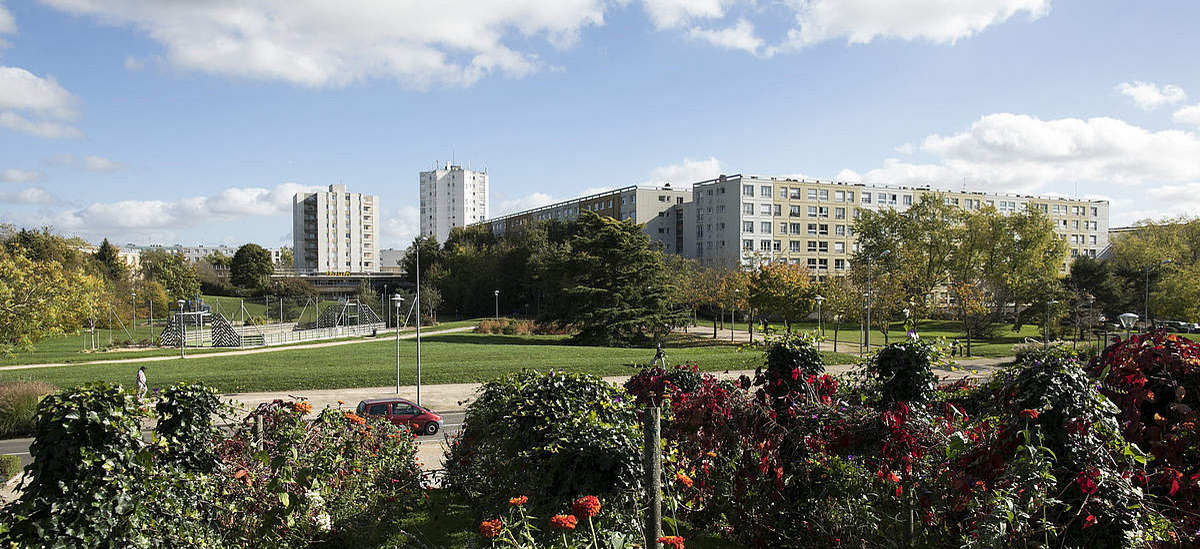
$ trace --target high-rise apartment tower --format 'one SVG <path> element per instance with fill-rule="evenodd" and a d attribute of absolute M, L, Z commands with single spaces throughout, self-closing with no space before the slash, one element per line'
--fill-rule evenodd
<path fill-rule="evenodd" d="M 434 236 L 440 244 L 448 238 L 451 228 L 462 227 L 489 219 L 488 192 L 488 174 L 484 171 L 480 172 L 464 169 L 460 166 L 447 163 L 441 165 L 430 171 L 420 172 L 419 190 L 420 196 L 420 236 Z"/>
<path fill-rule="evenodd" d="M 345 185 L 329 185 L 328 191 L 296 194 L 293 198 L 293 210 L 294 268 L 299 273 L 370 273 L 380 271 L 378 235 L 379 196 L 347 192 Z"/>

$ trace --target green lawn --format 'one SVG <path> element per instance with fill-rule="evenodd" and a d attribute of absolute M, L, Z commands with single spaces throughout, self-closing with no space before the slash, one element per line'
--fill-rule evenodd
<path fill-rule="evenodd" d="M 249 392 L 384 386 L 394 382 L 396 359 L 395 341 L 382 337 L 378 340 L 354 345 L 309 349 L 299 349 L 263 354 L 213 357 L 196 360 L 177 360 L 147 363 L 152 386 L 161 387 L 180 382 L 200 382 L 217 388 L 221 392 Z M 422 382 L 426 384 L 481 382 L 526 368 L 555 369 L 601 375 L 629 374 L 633 363 L 648 363 L 654 350 L 571 346 L 560 336 L 513 336 L 467 333 L 463 332 L 422 338 Z M 93 364 L 0 372 L 0 381 L 34 379 L 64 387 L 99 381 L 129 384 L 138 364 Z M 743 350 L 741 346 L 707 344 L 702 346 L 684 347 L 676 340 L 667 349 L 670 363 L 697 362 L 703 371 L 717 371 L 754 368 L 761 364 L 763 354 L 756 350 Z M 415 340 L 401 340 L 401 384 L 415 384 Z M 826 353 L 826 360 L 832 363 L 852 362 L 854 357 Z"/>
<path fill-rule="evenodd" d="M 8 356 L 0 354 L 0 366 L 51 363 L 72 363 L 161 356 L 172 356 L 178 354 L 178 349 L 155 348 L 134 351 L 88 352 L 83 351 L 88 334 L 84 333 L 50 337 L 38 343 L 33 351 L 17 352 Z M 423 328 L 427 330 L 439 330 L 478 324 L 478 319 L 442 323 L 436 326 Z M 135 332 L 131 330 L 137 340 L 150 340 L 152 336 L 150 328 L 140 324 Z M 224 353 L 235 349 L 189 348 L 186 352 L 190 354 Z M 107 346 L 109 340 L 107 329 L 97 330 L 96 337 L 97 347 Z M 361 339 L 361 337 L 349 337 L 345 338 L 303 342 L 274 347 L 284 347 L 340 340 Z M 127 339 L 125 333 L 118 328 L 113 331 L 113 342 L 122 342 Z M 408 333 L 416 330 L 409 328 L 401 332 Z M 162 329 L 159 325 L 154 333 Z"/>

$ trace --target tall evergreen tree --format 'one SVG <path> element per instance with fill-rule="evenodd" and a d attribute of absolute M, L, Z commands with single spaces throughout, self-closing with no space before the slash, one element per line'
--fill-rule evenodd
<path fill-rule="evenodd" d="M 118 249 L 114 246 L 105 238 L 95 253 L 95 258 L 100 264 L 105 278 L 109 281 L 123 281 L 129 274 L 128 268 L 124 261 L 119 257 Z"/>

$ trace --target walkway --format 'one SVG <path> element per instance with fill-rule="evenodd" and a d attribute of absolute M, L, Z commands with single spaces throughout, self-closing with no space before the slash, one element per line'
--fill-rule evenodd
<path fill-rule="evenodd" d="M 385 334 L 394 334 L 395 330 L 379 331 L 377 337 L 364 337 L 356 339 L 305 344 L 265 347 L 232 351 L 208 352 L 189 355 L 185 359 L 190 360 L 237 355 L 244 355 L 339 346 L 381 341 L 385 339 Z M 4 366 L 0 367 L 0 371 L 7 370 L 18 370 L 53 367 L 150 362 L 173 360 L 180 359 L 175 355 L 79 362 L 31 364 Z M 437 335 L 469 331 L 474 330 L 474 325 L 454 328 L 424 332 L 422 335 Z M 415 339 L 416 332 L 399 335 L 400 339 Z"/>

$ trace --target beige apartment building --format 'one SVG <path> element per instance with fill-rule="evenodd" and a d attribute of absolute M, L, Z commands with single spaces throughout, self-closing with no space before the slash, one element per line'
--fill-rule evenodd
<path fill-rule="evenodd" d="M 683 254 L 712 267 L 746 267 L 765 262 L 783 262 L 806 266 L 814 276 L 839 275 L 847 272 L 857 247 L 852 224 L 862 211 L 888 208 L 903 210 L 917 202 L 924 193 L 935 193 L 948 203 L 967 210 L 976 210 L 989 206 L 1006 213 L 1038 209 L 1054 222 L 1056 233 L 1066 241 L 1072 258 L 1082 255 L 1096 257 L 1107 247 L 1109 210 L 1108 201 L 1087 200 L 969 191 L 954 191 L 813 180 L 800 180 L 737 174 L 697 183 L 692 186 L 692 199 L 683 212 L 684 233 Z"/>
<path fill-rule="evenodd" d="M 329 185 L 327 191 L 295 194 L 293 198 L 293 260 L 295 272 L 305 274 L 373 273 L 380 270 L 378 255 L 378 224 L 379 196 L 348 192 L 346 185 Z"/>

